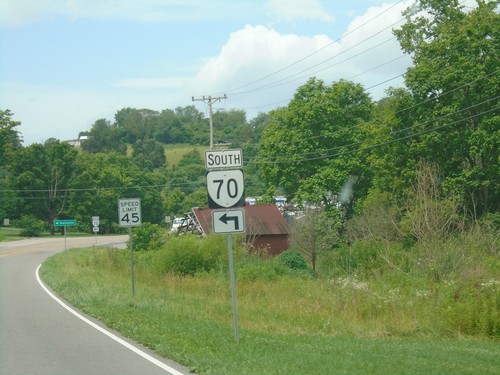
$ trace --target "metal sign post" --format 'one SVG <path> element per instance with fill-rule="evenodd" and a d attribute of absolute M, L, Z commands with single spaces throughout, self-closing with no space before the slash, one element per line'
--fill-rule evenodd
<path fill-rule="evenodd" d="M 232 235 L 228 233 L 228 253 L 229 265 L 230 279 L 232 299 L 233 315 L 234 332 L 235 340 L 238 344 L 239 341 L 238 322 L 237 310 L 236 299 L 236 291 L 233 260 L 232 243 Z"/>
<path fill-rule="evenodd" d="M 133 255 L 132 234 L 132 228 L 130 225 L 129 230 L 129 240 L 130 258 L 131 278 L 132 295 L 134 298 L 135 294 L 135 287 L 134 268 L 134 259 Z"/>
<path fill-rule="evenodd" d="M 130 256 L 131 278 L 132 296 L 135 296 L 134 264 L 133 253 L 133 243 L 132 226 L 140 226 L 142 222 L 141 207 L 141 203 L 139 198 L 132 198 L 130 199 L 120 199 L 118 202 L 118 213 L 119 225 L 125 227 L 129 227 L 129 240 Z"/>
<path fill-rule="evenodd" d="M 99 231 L 99 216 L 93 216 L 92 219 L 93 232 L 95 233 L 95 247 L 97 244 L 97 234 Z"/>
<path fill-rule="evenodd" d="M 205 165 L 208 172 L 206 176 L 209 208 L 217 208 L 221 209 L 212 211 L 212 228 L 214 234 L 228 234 L 228 255 L 233 313 L 234 334 L 236 343 L 239 343 L 238 320 L 236 298 L 236 291 L 233 256 L 233 248 L 232 233 L 241 233 L 245 232 L 245 220 L 244 209 L 240 208 L 244 206 L 244 191 L 243 172 L 238 169 L 230 169 L 242 167 L 243 163 L 242 151 L 238 149 L 233 150 L 210 150 L 205 152 Z"/>
<path fill-rule="evenodd" d="M 64 249 L 66 252 L 67 248 L 67 226 L 75 226 L 76 224 L 76 219 L 70 219 L 68 220 L 54 220 L 54 226 L 57 227 L 63 227 L 64 235 Z"/>

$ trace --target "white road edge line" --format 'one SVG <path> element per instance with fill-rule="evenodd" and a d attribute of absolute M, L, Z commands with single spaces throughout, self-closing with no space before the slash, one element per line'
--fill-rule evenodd
<path fill-rule="evenodd" d="M 172 375 L 185 375 L 148 354 L 134 346 L 122 339 L 88 319 L 77 312 L 67 305 L 50 291 L 44 284 L 41 279 L 39 275 L 39 270 L 42 265 L 40 264 L 36 270 L 36 278 L 39 284 L 46 293 L 64 308 L 77 317 L 94 328 L 120 344 L 162 369 L 168 372 Z"/>

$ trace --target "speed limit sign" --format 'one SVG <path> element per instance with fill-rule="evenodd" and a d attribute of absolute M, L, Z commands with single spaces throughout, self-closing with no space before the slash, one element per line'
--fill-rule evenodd
<path fill-rule="evenodd" d="M 209 208 L 222 208 L 241 207 L 245 205 L 244 194 L 243 172 L 240 170 L 221 170 L 217 171 L 209 171 L 206 176 Z"/>
<path fill-rule="evenodd" d="M 119 225 L 129 227 L 136 226 L 140 226 L 142 221 L 141 214 L 141 203 L 139 198 L 135 198 L 131 199 L 120 199 L 118 202 L 118 213 Z"/>

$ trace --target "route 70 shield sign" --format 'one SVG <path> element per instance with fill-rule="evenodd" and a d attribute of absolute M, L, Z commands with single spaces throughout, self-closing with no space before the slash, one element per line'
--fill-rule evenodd
<path fill-rule="evenodd" d="M 209 171 L 206 176 L 209 208 L 224 208 L 241 207 L 245 206 L 243 172 L 240 170 L 221 170 L 219 171 Z"/>

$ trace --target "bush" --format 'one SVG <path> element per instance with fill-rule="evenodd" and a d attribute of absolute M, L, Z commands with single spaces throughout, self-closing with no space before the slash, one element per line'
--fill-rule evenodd
<path fill-rule="evenodd" d="M 170 236 L 162 249 L 157 264 L 159 274 L 168 274 L 170 273 L 183 276 L 192 276 L 200 272 L 209 272 L 218 268 L 222 263 L 227 262 L 226 251 L 227 247 L 223 242 L 224 238 L 220 236 L 212 236 L 202 239 L 196 236 L 187 235 L 185 236 Z"/>
<path fill-rule="evenodd" d="M 16 226 L 22 229 L 20 233 L 21 236 L 30 237 L 35 237 L 39 236 L 41 232 L 45 229 L 45 222 L 33 216 L 26 215 L 21 217 L 21 219 L 15 222 L 15 226 Z"/>
<path fill-rule="evenodd" d="M 286 271 L 286 269 L 284 265 L 278 262 L 274 262 L 270 260 L 265 260 L 256 258 L 252 260 L 247 260 L 242 264 L 238 264 L 237 276 L 238 280 L 247 281 L 273 281 L 284 275 Z"/>
<path fill-rule="evenodd" d="M 296 251 L 292 250 L 288 250 L 278 255 L 276 259 L 283 264 L 289 268 L 293 270 L 308 270 L 307 263 L 302 254 Z"/>
<path fill-rule="evenodd" d="M 142 225 L 133 229 L 132 238 L 133 249 L 138 251 L 143 250 L 156 250 L 162 247 L 165 243 L 165 237 L 163 229 L 159 225 L 150 223 L 143 223 Z"/>

